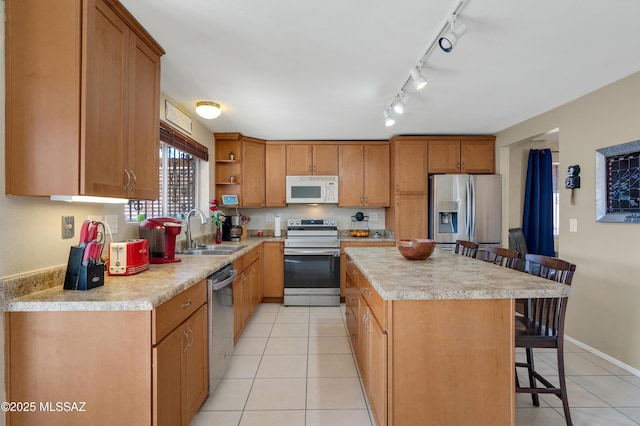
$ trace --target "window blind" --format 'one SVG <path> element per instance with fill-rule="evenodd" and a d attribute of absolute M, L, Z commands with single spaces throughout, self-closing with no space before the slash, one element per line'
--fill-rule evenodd
<path fill-rule="evenodd" d="M 208 148 L 187 136 L 179 132 L 167 124 L 161 121 L 160 124 L 160 141 L 172 146 L 180 150 L 203 160 L 208 161 Z"/>

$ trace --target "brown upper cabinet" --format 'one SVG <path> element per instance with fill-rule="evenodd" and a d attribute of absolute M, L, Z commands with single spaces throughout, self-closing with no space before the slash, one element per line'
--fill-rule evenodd
<path fill-rule="evenodd" d="M 430 138 L 428 145 L 428 173 L 476 173 L 480 174 L 485 173 L 490 174 L 495 172 L 495 136 L 479 137 L 458 137 L 446 137 Z"/>
<path fill-rule="evenodd" d="M 368 206 L 373 207 L 389 207 L 389 182 L 390 178 L 389 155 L 389 143 L 372 143 L 370 144 L 347 144 L 339 146 L 339 206 L 344 207 Z"/>
<path fill-rule="evenodd" d="M 282 144 L 267 144 L 265 156 L 265 186 L 266 206 L 271 207 L 282 207 L 286 206 L 286 146 Z"/>
<path fill-rule="evenodd" d="M 391 139 L 390 144 L 391 162 L 391 204 L 385 214 L 385 222 L 387 229 L 393 231 L 396 239 L 415 238 L 427 238 L 428 231 L 427 224 L 428 203 L 427 198 L 427 160 L 428 138 L 423 136 L 398 136 Z"/>
<path fill-rule="evenodd" d="M 287 164 L 286 173 L 291 176 L 302 175 L 338 175 L 338 145 L 329 143 L 309 144 L 293 144 L 287 145 Z"/>
<path fill-rule="evenodd" d="M 6 0 L 6 194 L 39 196 L 60 195 L 85 195 L 119 197 L 138 199 L 158 199 L 158 173 L 160 57 L 165 52 L 117 0 L 80 0 L 60 2 L 41 0 Z"/>
<path fill-rule="evenodd" d="M 239 133 L 215 133 L 215 173 L 216 197 L 221 202 L 222 195 L 238 195 L 239 206 L 254 207 L 265 206 L 266 197 L 265 190 L 265 142 L 259 139 L 247 137 Z"/>

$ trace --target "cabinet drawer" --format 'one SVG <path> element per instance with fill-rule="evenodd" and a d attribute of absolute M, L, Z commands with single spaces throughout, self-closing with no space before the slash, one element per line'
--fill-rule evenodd
<path fill-rule="evenodd" d="M 206 280 L 203 280 L 164 303 L 152 311 L 152 344 L 156 344 L 160 341 L 182 322 L 195 312 L 199 307 L 205 303 L 207 299 L 206 288 Z"/>
<path fill-rule="evenodd" d="M 262 245 L 260 245 L 253 249 L 241 257 L 234 261 L 234 268 L 239 274 L 243 271 L 259 258 L 261 254 Z"/>
<path fill-rule="evenodd" d="M 360 282 L 360 288 L 364 299 L 368 305 L 372 313 L 375 317 L 378 322 L 385 331 L 386 329 L 386 319 L 384 301 L 382 298 L 367 280 L 363 277 L 361 277 Z"/>
<path fill-rule="evenodd" d="M 350 259 L 348 259 L 345 265 L 347 278 L 346 279 L 351 281 L 351 282 L 356 288 L 359 287 L 359 271 L 358 269 Z"/>

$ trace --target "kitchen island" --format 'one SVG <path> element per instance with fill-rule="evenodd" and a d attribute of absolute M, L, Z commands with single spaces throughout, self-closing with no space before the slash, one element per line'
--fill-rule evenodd
<path fill-rule="evenodd" d="M 420 424 L 449 425 L 515 425 L 514 298 L 567 296 L 570 287 L 523 273 L 437 249 L 428 260 L 410 261 L 403 258 L 396 248 L 347 248 L 347 326 L 373 413 L 378 425 L 408 426 Z"/>

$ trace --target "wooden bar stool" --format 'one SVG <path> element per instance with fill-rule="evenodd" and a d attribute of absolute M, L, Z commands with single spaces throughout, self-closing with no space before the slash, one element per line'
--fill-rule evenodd
<path fill-rule="evenodd" d="M 456 240 L 456 244 L 455 248 L 454 253 L 462 255 L 468 257 L 476 258 L 479 248 L 479 244 L 470 241 L 462 240 Z"/>
<path fill-rule="evenodd" d="M 515 250 L 499 247 L 487 246 L 484 250 L 485 252 L 484 257 L 484 261 L 509 268 L 519 270 L 520 253 Z"/>
<path fill-rule="evenodd" d="M 515 347 L 525 348 L 527 362 L 516 362 L 516 367 L 522 367 L 527 368 L 529 380 L 529 387 L 521 387 L 516 373 L 516 393 L 531 393 L 534 406 L 539 406 L 538 393 L 551 393 L 559 397 L 562 401 L 566 424 L 572 426 L 566 389 L 564 361 L 564 323 L 568 297 L 559 297 L 555 298 L 543 298 L 527 299 L 527 305 L 523 317 L 516 316 L 515 339 Z M 525 272 L 561 283 L 570 285 L 576 268 L 574 264 L 555 258 L 539 255 L 526 254 L 525 259 Z M 533 348 L 556 348 L 557 355 L 559 387 L 554 386 L 534 369 Z M 546 387 L 540 389 L 536 385 L 536 379 Z"/>

